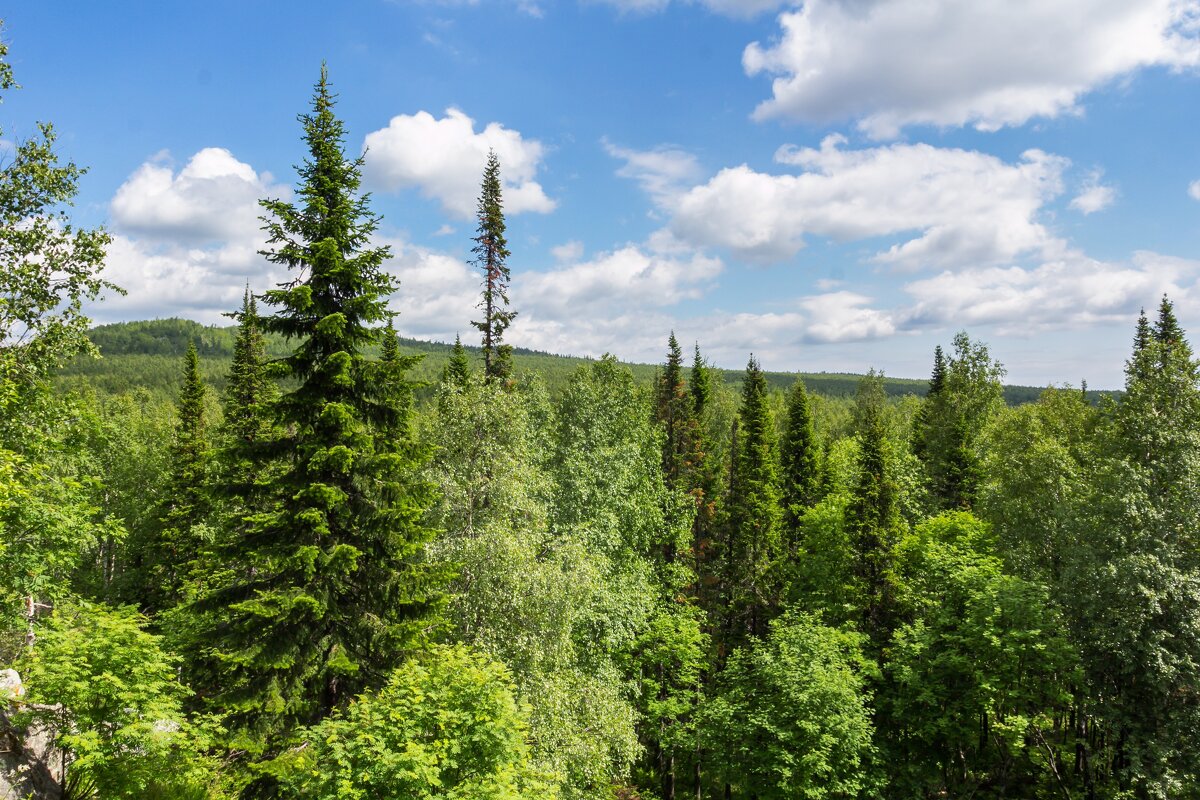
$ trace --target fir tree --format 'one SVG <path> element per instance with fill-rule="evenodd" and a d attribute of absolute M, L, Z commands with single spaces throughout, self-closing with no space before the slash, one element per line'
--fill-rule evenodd
<path fill-rule="evenodd" d="M 846 512 L 846 521 L 855 553 L 857 585 L 861 600 L 863 632 L 869 635 L 877 648 L 882 648 L 891 632 L 892 622 L 890 615 L 892 603 L 891 568 L 894 547 L 900 522 L 897 500 L 897 489 L 887 463 L 884 416 L 885 396 L 881 377 L 871 370 L 859 385 L 856 401 L 856 424 L 859 447 L 858 466 L 859 477 Z"/>
<path fill-rule="evenodd" d="M 934 363 L 927 393 L 915 416 L 913 424 L 912 451 L 922 461 L 927 459 L 930 451 L 931 425 L 932 421 L 940 410 L 939 406 L 944 402 L 943 395 L 945 384 L 945 360 L 942 346 L 935 346 Z"/>
<path fill-rule="evenodd" d="M 389 318 L 385 302 L 395 285 L 382 268 L 389 249 L 368 246 L 378 221 L 359 192 L 361 161 L 345 157 L 343 124 L 333 114 L 334 99 L 323 66 L 310 113 L 301 116 L 309 155 L 301 169 L 297 205 L 279 200 L 263 201 L 270 248 L 265 257 L 298 273 L 294 280 L 263 295 L 275 313 L 262 317 L 262 328 L 296 342 L 294 351 L 280 362 L 282 377 L 295 386 L 269 404 L 277 434 L 251 449 L 256 465 L 276 470 L 269 484 L 260 485 L 244 532 L 219 552 L 223 569 L 210 577 L 214 585 L 195 609 L 209 628 L 200 632 L 213 657 L 218 675 L 210 697 L 234 730 L 250 733 L 258 747 L 275 748 L 295 725 L 320 719 L 360 691 L 382 684 L 387 671 L 411 651 L 440 605 L 446 575 L 423 560 L 423 550 L 433 533 L 421 522 L 432 501 L 432 488 L 417 477 L 419 453 L 395 438 L 408 412 L 406 390 L 398 389 L 400 366 L 366 359 L 365 350 L 380 340 L 378 324 Z"/>
<path fill-rule="evenodd" d="M 798 377 L 789 393 L 783 441 L 780 450 L 782 473 L 782 491 L 786 521 L 794 528 L 803 510 L 815 504 L 819 498 L 821 482 L 820 451 L 805 385 Z"/>
<path fill-rule="evenodd" d="M 462 389 L 468 385 L 470 378 L 470 366 L 466 351 L 461 342 L 460 336 L 456 335 L 454 346 L 449 360 L 442 373 L 442 383 Z"/>
<path fill-rule="evenodd" d="M 202 543 L 193 528 L 203 520 L 208 508 L 205 476 L 209 455 L 204 408 L 207 389 L 200 372 L 198 356 L 194 341 L 189 343 L 184 362 L 183 377 L 178 404 L 178 420 L 171 449 L 171 465 L 165 488 L 160 530 L 156 538 L 142 546 L 140 578 L 141 604 L 150 613 L 166 610 L 181 602 L 188 573 L 200 553 Z"/>
<path fill-rule="evenodd" d="M 710 370 L 703 360 L 697 342 L 694 347 L 694 354 L 689 383 L 696 418 L 702 418 L 710 400 L 711 392 L 711 379 Z"/>
<path fill-rule="evenodd" d="M 659 375 L 656 390 L 656 417 L 665 434 L 663 445 L 663 473 L 668 486 L 683 491 L 691 491 L 692 469 L 698 460 L 697 447 L 698 428 L 693 411 L 693 405 L 683 378 L 682 353 L 673 331 L 669 336 L 667 360 L 663 372 Z"/>
<path fill-rule="evenodd" d="M 266 403 L 274 396 L 275 386 L 267 374 L 265 338 L 260 328 L 256 299 L 246 287 L 242 308 L 233 315 L 238 321 L 238 329 L 233 348 L 233 356 L 224 397 L 224 422 L 227 433 L 237 442 L 253 442 L 262 436 L 265 423 L 263 412 Z"/>
<path fill-rule="evenodd" d="M 1152 331 L 1153 339 L 1167 347 L 1172 347 L 1181 343 L 1185 345 L 1183 331 L 1178 322 L 1174 313 L 1173 305 L 1165 294 L 1160 303 L 1158 316 Z"/>
<path fill-rule="evenodd" d="M 501 194 L 500 165 L 495 152 L 491 150 L 484 173 L 477 211 L 478 224 L 474 247 L 475 263 L 484 273 L 483 294 L 479 307 L 484 311 L 484 320 L 471 322 L 482 334 L 485 377 L 489 380 L 505 380 L 510 376 L 512 369 L 512 347 L 502 342 L 505 332 L 518 313 L 509 309 L 508 286 L 511 275 L 506 261 L 510 254 L 505 236 L 506 227 Z"/>
<path fill-rule="evenodd" d="M 725 623 L 729 646 L 743 643 L 747 636 L 763 636 L 778 597 L 772 582 L 772 569 L 779 552 L 780 497 L 774 424 L 768 405 L 766 380 L 756 359 L 751 355 L 744 380 L 734 449 L 728 505 L 728 527 L 724 554 L 727 618 Z"/>

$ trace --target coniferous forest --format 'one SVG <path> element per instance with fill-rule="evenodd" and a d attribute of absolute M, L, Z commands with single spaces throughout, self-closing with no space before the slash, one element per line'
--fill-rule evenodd
<path fill-rule="evenodd" d="M 704 346 L 663 331 L 663 359 L 650 375 L 605 356 L 549 381 L 505 337 L 521 303 L 511 290 L 499 158 L 483 166 L 472 251 L 482 287 L 474 341 L 457 343 L 436 372 L 398 334 L 387 304 L 394 282 L 327 77 L 323 69 L 301 121 L 302 152 L 292 201 L 262 200 L 268 261 L 289 268 L 289 283 L 247 287 L 231 333 L 166 320 L 91 330 L 84 308 L 104 291 L 105 231 L 73 227 L 67 211 L 83 168 L 58 158 L 51 125 L 17 145 L 0 171 L 0 663 L 5 669 L 3 785 L 12 798 L 396 798 L 628 800 L 835 798 L 1200 798 L 1200 367 L 1167 297 L 1157 298 L 1131 331 L 1123 391 L 1102 397 L 1078 387 L 1048 388 L 1029 403 L 1005 403 L 1004 369 L 984 344 L 961 332 L 930 356 L 931 378 L 904 391 L 872 372 L 846 397 L 769 380 L 755 356 L 732 384 L 705 359 Z M 90 335 L 172 363 L 171 395 L 97 377 L 106 367 Z M 10 69 L 0 65 L 0 88 L 16 89 Z"/>

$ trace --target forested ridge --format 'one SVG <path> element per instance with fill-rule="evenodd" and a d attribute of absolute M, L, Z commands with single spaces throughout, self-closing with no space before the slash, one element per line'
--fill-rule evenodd
<path fill-rule="evenodd" d="M 289 270 L 289 283 L 248 287 L 229 331 L 174 320 L 91 329 L 83 307 L 111 288 L 101 278 L 107 233 L 73 227 L 65 211 L 82 170 L 56 157 L 51 126 L 17 146 L 0 177 L 0 658 L 6 674 L 4 779 L 17 796 L 85 798 L 408 798 L 609 800 L 705 798 L 1200 798 L 1200 366 L 1166 296 L 1132 328 L 1123 393 L 1099 398 L 1075 387 L 1045 389 L 1033 403 L 1005 404 L 1004 369 L 984 344 L 961 332 L 932 354 L 930 379 L 898 393 L 876 372 L 857 379 L 853 398 L 818 392 L 820 376 L 772 383 L 754 355 L 733 382 L 707 362 L 703 347 L 665 331 L 662 363 L 633 368 L 608 357 L 578 363 L 553 380 L 505 337 L 521 301 L 511 289 L 499 159 L 484 166 L 472 254 L 481 279 L 477 351 L 458 342 L 438 360 L 398 334 L 386 300 L 397 291 L 361 180 L 323 68 L 302 123 L 303 153 L 293 201 L 263 199 L 264 258 Z M 97 381 L 78 359 L 98 351 L 126 349 L 94 364 L 171 364 L 173 395 Z M 21 754 L 36 734 L 54 742 L 47 764 Z M 14 87 L 0 59 L 0 88 Z"/>

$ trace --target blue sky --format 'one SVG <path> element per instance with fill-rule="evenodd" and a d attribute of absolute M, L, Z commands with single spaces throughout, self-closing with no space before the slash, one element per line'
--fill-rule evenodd
<path fill-rule="evenodd" d="M 401 286 L 393 301 L 401 331 L 426 339 L 470 338 L 479 279 L 467 262 L 480 174 L 489 146 L 501 156 L 510 231 L 514 344 L 559 352 L 658 361 L 671 328 L 723 366 L 740 367 L 752 350 L 768 369 L 863 371 L 872 366 L 897 376 L 927 375 L 933 347 L 965 328 L 1007 366 L 1012 383 L 1119 385 L 1137 311 L 1169 292 L 1186 327 L 1200 318 L 1200 155 L 1195 134 L 1200 106 L 1200 0 L 561 0 L 350 0 L 338 3 L 207 2 L 203 4 L 15 2 L 6 9 L 4 36 L 22 89 L 4 96 L 0 119 L 6 141 L 30 134 L 36 119 L 55 122 L 63 153 L 87 168 L 75 217 L 113 232 L 108 276 L 129 291 L 90 309 L 97 321 L 179 316 L 215 323 L 238 302 L 245 281 L 259 291 L 282 279 L 259 258 L 258 197 L 288 195 L 303 153 L 296 116 L 306 108 L 322 60 L 327 61 L 354 152 L 367 145 L 366 177 Z"/>

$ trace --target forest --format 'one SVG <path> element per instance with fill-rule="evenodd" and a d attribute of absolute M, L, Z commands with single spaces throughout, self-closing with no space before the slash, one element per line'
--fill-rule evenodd
<path fill-rule="evenodd" d="M 53 126 L 18 144 L 0 171 L 0 659 L 4 672 L 2 786 L 14 798 L 312 798 L 646 800 L 881 798 L 1200 798 L 1200 368 L 1167 296 L 1133 327 L 1121 393 L 1067 386 L 1006 398 L 1003 365 L 964 331 L 932 354 L 929 381 L 898 382 L 873 372 L 863 377 L 769 375 L 752 355 L 737 375 L 710 367 L 702 347 L 663 331 L 663 361 L 652 367 L 517 351 L 504 338 L 521 302 L 511 295 L 499 159 L 483 169 L 473 253 L 481 284 L 477 340 L 447 349 L 399 338 L 386 301 L 396 290 L 361 179 L 323 69 L 302 122 L 303 152 L 293 202 L 262 200 L 268 261 L 290 268 L 290 283 L 248 287 L 231 331 L 172 319 L 92 329 L 85 308 L 110 287 L 102 275 L 107 232 L 72 226 L 68 207 L 83 169 L 56 156 Z M 0 89 L 15 89 L 11 68 L 0 60 Z"/>

